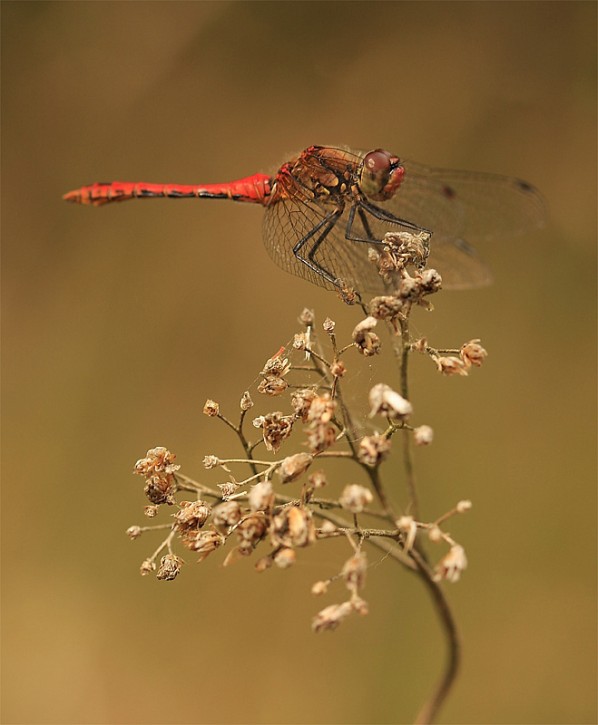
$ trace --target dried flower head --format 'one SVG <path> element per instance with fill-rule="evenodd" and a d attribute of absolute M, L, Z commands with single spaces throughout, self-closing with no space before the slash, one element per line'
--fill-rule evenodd
<path fill-rule="evenodd" d="M 462 572 L 467 568 L 467 561 L 463 547 L 456 544 L 451 547 L 449 551 L 438 564 L 435 569 L 435 581 L 446 580 L 453 583 L 458 581 Z"/>
<path fill-rule="evenodd" d="M 389 453 L 391 446 L 391 441 L 385 436 L 377 433 L 369 436 L 365 436 L 360 440 L 357 453 L 359 460 L 363 463 L 372 467 L 380 464 Z"/>
<path fill-rule="evenodd" d="M 174 515 L 177 529 L 181 533 L 187 530 L 196 530 L 202 528 L 210 515 L 211 511 L 211 507 L 206 503 L 200 500 L 194 501 L 181 501 L 179 510 Z"/>
<path fill-rule="evenodd" d="M 274 452 L 278 451 L 283 442 L 291 435 L 294 418 L 290 416 L 284 416 L 281 412 L 277 411 L 268 414 L 265 416 L 260 416 L 253 421 L 253 425 L 257 428 L 262 428 L 263 432 L 263 439 L 267 450 Z"/>
<path fill-rule="evenodd" d="M 347 587 L 351 592 L 356 593 L 364 587 L 367 568 L 367 558 L 364 552 L 360 551 L 354 554 L 351 558 L 347 560 L 343 566 L 341 574 Z"/>
<path fill-rule="evenodd" d="M 317 633 L 324 631 L 330 631 L 335 629 L 339 626 L 341 622 L 349 616 L 353 610 L 352 602 L 342 602 L 344 603 L 331 605 L 320 611 L 312 620 L 312 630 Z"/>
<path fill-rule="evenodd" d="M 137 461 L 134 468 L 134 473 L 148 478 L 153 476 L 168 475 L 174 474 L 180 469 L 180 465 L 174 464 L 177 455 L 170 452 L 167 448 L 159 446 L 148 450 L 145 457 Z"/>
<path fill-rule="evenodd" d="M 300 477 L 309 467 L 313 461 L 313 456 L 304 452 L 300 452 L 284 459 L 278 469 L 278 472 L 281 478 L 283 484 L 293 481 Z"/>
<path fill-rule="evenodd" d="M 315 316 L 314 311 L 307 308 L 304 308 L 299 316 L 298 321 L 303 325 L 307 327 L 309 326 L 313 326 L 315 321 Z"/>
<path fill-rule="evenodd" d="M 330 372 L 332 376 L 339 378 L 344 376 L 346 372 L 346 366 L 342 360 L 334 360 L 330 367 Z"/>
<path fill-rule="evenodd" d="M 381 319 L 393 321 L 397 318 L 404 308 L 404 301 L 399 297 L 395 295 L 387 295 L 385 296 L 378 296 L 371 299 L 369 306 L 370 315 L 376 319 Z"/>
<path fill-rule="evenodd" d="M 291 404 L 295 413 L 295 416 L 305 422 L 307 422 L 309 410 L 313 401 L 317 396 L 316 392 L 310 388 L 305 388 L 293 392 L 291 396 Z"/>
<path fill-rule="evenodd" d="M 296 555 L 295 551 L 291 548 L 283 547 L 278 550 L 274 555 L 273 560 L 278 568 L 285 569 L 291 566 L 295 563 L 296 559 Z"/>
<path fill-rule="evenodd" d="M 272 524 L 271 539 L 273 546 L 296 547 L 303 547 L 307 546 L 315 541 L 315 527 L 313 523 L 311 511 L 304 507 L 288 506 L 274 516 Z"/>
<path fill-rule="evenodd" d="M 139 538 L 143 532 L 143 529 L 139 526 L 132 526 L 127 529 L 126 533 L 128 537 L 132 540 Z"/>
<path fill-rule="evenodd" d="M 211 455 L 206 455 L 203 460 L 203 466 L 208 470 L 215 468 L 221 464 L 221 460 L 217 456 Z"/>
<path fill-rule="evenodd" d="M 241 520 L 242 514 L 241 507 L 237 501 L 224 501 L 213 508 L 212 513 L 212 521 L 215 527 L 225 532 L 237 524 Z"/>
<path fill-rule="evenodd" d="M 149 518 L 154 518 L 157 514 L 159 509 L 158 506 L 154 505 L 148 505 L 144 507 L 144 515 Z"/>
<path fill-rule="evenodd" d="M 268 527 L 268 522 L 265 516 L 261 512 L 257 512 L 249 515 L 242 519 L 235 530 L 236 535 L 240 542 L 239 548 L 243 554 L 250 554 L 267 533 Z"/>
<path fill-rule="evenodd" d="M 262 379 L 257 389 L 260 394 L 264 394 L 273 397 L 283 394 L 288 389 L 288 384 L 284 378 L 271 375 L 268 375 Z"/>
<path fill-rule="evenodd" d="M 317 596 L 327 593 L 330 584 L 330 580 L 322 580 L 314 583 L 311 589 L 311 593 Z"/>
<path fill-rule="evenodd" d="M 282 377 L 287 374 L 290 369 L 291 365 L 288 359 L 284 357 L 284 347 L 282 347 L 275 355 L 267 360 L 261 372 L 261 375 L 266 376 Z"/>
<path fill-rule="evenodd" d="M 225 543 L 225 537 L 214 529 L 198 532 L 195 537 L 190 537 L 186 540 L 182 539 L 184 545 L 199 554 L 198 562 L 202 561 L 210 554 Z"/>
<path fill-rule="evenodd" d="M 405 535 L 404 546 L 404 551 L 410 551 L 413 547 L 417 532 L 417 525 L 412 516 L 405 515 L 400 517 L 397 523 L 398 529 Z"/>
<path fill-rule="evenodd" d="M 245 412 L 251 408 L 254 404 L 248 391 L 245 391 L 242 396 L 240 402 L 240 406 L 241 410 Z"/>
<path fill-rule="evenodd" d="M 270 481 L 262 481 L 252 487 L 249 493 L 248 500 L 249 506 L 252 511 L 262 511 L 270 508 L 273 502 L 273 489 Z"/>
<path fill-rule="evenodd" d="M 219 415 L 219 404 L 211 399 L 207 399 L 203 409 L 203 413 L 210 417 L 215 417 Z"/>
<path fill-rule="evenodd" d="M 369 397 L 369 401 L 371 408 L 370 417 L 377 415 L 383 415 L 393 420 L 404 420 L 412 414 L 413 410 L 411 403 L 396 392 L 386 384 L 381 383 L 376 385 L 370 390 Z"/>
<path fill-rule="evenodd" d="M 469 365 L 462 360 L 461 358 L 453 356 L 441 356 L 435 359 L 439 371 L 443 374 L 449 376 L 455 375 L 466 376 L 468 375 L 468 369 Z"/>
<path fill-rule="evenodd" d="M 464 363 L 478 367 L 482 365 L 488 354 L 486 350 L 481 345 L 479 339 L 474 339 L 464 344 L 460 350 L 460 356 Z"/>
<path fill-rule="evenodd" d="M 422 446 L 426 446 L 431 444 L 433 440 L 433 430 L 430 426 L 426 425 L 422 425 L 413 429 L 413 437 L 415 445 Z"/>
<path fill-rule="evenodd" d="M 146 576 L 156 570 L 156 566 L 155 562 L 151 559 L 147 559 L 142 562 L 140 569 L 140 573 L 142 576 Z"/>
<path fill-rule="evenodd" d="M 168 554 L 162 557 L 156 576 L 158 580 L 170 581 L 174 580 L 178 575 L 184 562 L 183 559 L 173 554 Z"/>
<path fill-rule="evenodd" d="M 373 498 L 371 491 L 369 489 L 357 484 L 352 484 L 345 487 L 339 499 L 340 505 L 345 509 L 353 513 L 360 513 L 372 502 Z"/>
<path fill-rule="evenodd" d="M 378 336 L 372 331 L 378 322 L 374 317 L 370 316 L 361 321 L 354 329 L 352 334 L 352 338 L 359 351 L 366 356 L 372 356 L 379 352 L 381 344 Z"/>
<path fill-rule="evenodd" d="M 323 325 L 323 330 L 329 334 L 334 333 L 336 324 L 333 320 L 328 317 L 324 320 Z"/>

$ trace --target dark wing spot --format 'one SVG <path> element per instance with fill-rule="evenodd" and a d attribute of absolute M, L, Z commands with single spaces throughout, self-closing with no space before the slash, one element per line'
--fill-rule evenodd
<path fill-rule="evenodd" d="M 476 250 L 465 240 L 461 238 L 455 238 L 453 243 L 459 250 L 470 256 L 477 256 Z"/>
<path fill-rule="evenodd" d="M 442 191 L 446 198 L 450 199 L 454 199 L 457 195 L 455 190 L 451 187 L 447 185 L 442 186 Z"/>
<path fill-rule="evenodd" d="M 525 181 L 521 180 L 517 180 L 516 182 L 518 187 L 523 191 L 526 192 L 530 192 L 535 191 L 534 187 L 532 185 Z"/>

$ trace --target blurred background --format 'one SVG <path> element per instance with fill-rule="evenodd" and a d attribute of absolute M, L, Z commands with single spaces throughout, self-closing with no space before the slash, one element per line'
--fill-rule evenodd
<path fill-rule="evenodd" d="M 261 245 L 261 208 L 216 202 L 136 202 L 99 209 L 66 205 L 60 195 L 85 183 L 112 179 L 189 183 L 224 181 L 274 169 L 292 153 L 314 143 L 388 149 L 426 164 L 518 175 L 541 188 L 551 209 L 549 226 L 522 239 L 505 239 L 481 250 L 494 269 L 495 285 L 486 289 L 439 295 L 434 313 L 417 315 L 417 328 L 439 347 L 480 337 L 491 356 L 470 378 L 441 378 L 422 358 L 413 365 L 412 397 L 419 420 L 435 427 L 436 443 L 416 455 L 423 517 L 433 519 L 462 498 L 471 498 L 475 508 L 448 528 L 466 548 L 471 565 L 459 585 L 445 586 L 463 637 L 464 663 L 456 689 L 439 718 L 443 723 L 595 723 L 595 394 L 596 4 L 583 2 L 458 3 L 2 2 L 3 400 L 3 723 L 409 723 L 440 673 L 445 648 L 426 593 L 416 579 L 371 551 L 367 618 L 349 619 L 335 634 L 312 635 L 310 617 L 343 594 L 313 599 L 312 582 L 338 570 L 347 548 L 319 545 L 290 570 L 256 574 L 249 559 L 223 571 L 221 551 L 199 566 L 190 562 L 174 584 L 139 577 L 138 566 L 159 542 L 148 536 L 131 543 L 123 533 L 130 524 L 144 523 L 142 481 L 130 475 L 134 462 L 155 445 L 169 446 L 188 475 L 208 478 L 201 465 L 204 454 L 237 455 L 240 451 L 224 426 L 200 413 L 209 396 L 231 417 L 267 358 L 297 331 L 296 317 L 305 305 L 337 321 L 340 338 L 349 334 L 359 315 L 332 294 L 289 276 L 274 266 Z M 406 501 L 398 462 L 385 464 L 397 506 Z M 376 379 L 364 361 L 352 359 L 365 391 Z"/>

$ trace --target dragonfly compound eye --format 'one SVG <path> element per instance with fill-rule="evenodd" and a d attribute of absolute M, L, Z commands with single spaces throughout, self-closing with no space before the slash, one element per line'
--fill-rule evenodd
<path fill-rule="evenodd" d="M 399 158 L 382 149 L 378 149 L 367 153 L 363 160 L 360 178 L 360 188 L 367 197 L 373 200 L 380 201 L 390 199 L 398 189 L 403 177 L 404 169 L 400 163 Z"/>

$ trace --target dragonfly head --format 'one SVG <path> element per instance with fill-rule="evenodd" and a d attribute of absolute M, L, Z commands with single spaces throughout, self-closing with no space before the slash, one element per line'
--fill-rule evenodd
<path fill-rule="evenodd" d="M 382 149 L 377 149 L 366 154 L 363 160 L 360 173 L 360 188 L 369 199 L 376 201 L 382 201 L 390 199 L 395 193 L 401 184 L 405 171 L 398 157 Z"/>

